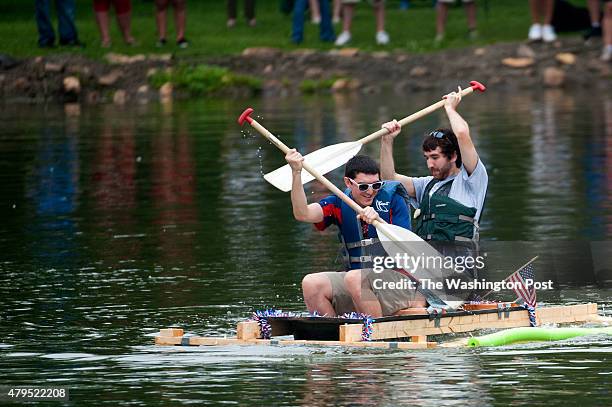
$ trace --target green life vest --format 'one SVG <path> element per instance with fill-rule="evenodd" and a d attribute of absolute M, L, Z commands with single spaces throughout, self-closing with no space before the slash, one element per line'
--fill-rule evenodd
<path fill-rule="evenodd" d="M 415 211 L 416 224 L 414 229 L 416 234 L 426 241 L 478 241 L 478 224 L 475 218 L 477 212 L 476 208 L 466 206 L 453 199 L 448 197 L 452 184 L 452 180 L 442 185 L 430 198 L 430 191 L 439 180 L 434 179 L 428 183 L 422 196 L 419 206 L 420 211 Z"/>

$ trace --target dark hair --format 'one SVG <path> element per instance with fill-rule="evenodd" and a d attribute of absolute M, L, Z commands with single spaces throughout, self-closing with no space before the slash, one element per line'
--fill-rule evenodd
<path fill-rule="evenodd" d="M 432 151 L 439 147 L 443 155 L 447 157 L 450 161 L 454 152 L 458 155 L 455 163 L 457 168 L 461 168 L 462 162 L 461 155 L 456 135 L 449 129 L 436 129 L 429 134 L 424 140 L 422 146 L 423 151 L 426 152 Z M 433 135 L 437 132 L 444 134 L 444 137 L 436 137 Z"/>
<path fill-rule="evenodd" d="M 349 178 L 354 179 L 358 173 L 371 174 L 375 174 L 380 176 L 380 169 L 378 163 L 371 158 L 365 155 L 356 155 L 349 160 L 346 164 L 345 169 L 345 176 Z"/>

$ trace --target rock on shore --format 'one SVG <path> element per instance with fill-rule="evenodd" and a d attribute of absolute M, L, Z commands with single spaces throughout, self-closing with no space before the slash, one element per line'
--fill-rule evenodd
<path fill-rule="evenodd" d="M 182 64 L 204 64 L 224 67 L 237 74 L 248 75 L 261 79 L 264 93 L 284 95 L 305 92 L 354 92 L 373 93 L 390 90 L 400 93 L 429 89 L 448 90 L 474 79 L 498 88 L 515 89 L 546 87 L 588 87 L 609 90 L 612 84 L 612 65 L 598 60 L 600 45 L 585 45 L 580 38 L 564 38 L 552 44 L 509 43 L 450 50 L 426 54 L 409 54 L 399 50 L 388 52 L 364 53 L 354 48 L 326 51 L 303 49 L 287 52 L 272 48 L 249 48 L 240 55 L 217 57 L 190 57 L 188 61 L 177 60 L 170 55 L 127 55 L 108 54 L 104 61 L 93 60 L 77 55 L 56 55 L 20 60 L 2 56 L 13 63 L 0 66 L 0 96 L 7 100 L 47 101 L 98 103 L 124 103 L 129 100 L 146 101 L 190 96 L 174 84 L 168 83 L 161 88 L 149 92 L 150 78 L 155 72 L 168 71 Z M 245 94 L 229 87 L 221 92 L 228 95 Z"/>

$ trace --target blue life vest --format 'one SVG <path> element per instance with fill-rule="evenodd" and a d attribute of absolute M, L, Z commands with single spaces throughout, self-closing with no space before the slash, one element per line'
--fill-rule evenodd
<path fill-rule="evenodd" d="M 342 250 L 345 266 L 349 269 L 353 269 L 372 268 L 372 256 L 384 256 L 385 252 L 378 238 L 376 229 L 373 225 L 368 225 L 368 234 L 367 239 L 363 234 L 361 221 L 356 218 L 357 213 L 341 200 L 341 211 L 342 221 L 340 227 L 339 237 L 343 245 Z M 408 203 L 408 194 L 401 182 L 395 181 L 385 181 L 384 185 L 378 192 L 371 205 L 383 220 L 392 224 L 394 215 L 391 206 L 393 198 L 397 194 L 405 200 L 407 207 L 408 225 L 410 231 L 410 207 Z M 348 189 L 344 192 L 351 198 L 350 189 Z"/>

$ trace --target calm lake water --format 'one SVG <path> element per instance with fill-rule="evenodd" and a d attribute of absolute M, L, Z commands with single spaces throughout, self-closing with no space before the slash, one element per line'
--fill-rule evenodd
<path fill-rule="evenodd" d="M 289 197 L 266 183 L 260 175 L 284 164 L 283 155 L 253 132 L 236 125 L 236 117 L 251 104 L 259 121 L 288 144 L 305 153 L 333 143 L 353 140 L 372 132 L 390 118 L 401 118 L 435 101 L 439 94 L 419 93 L 404 99 L 395 95 L 348 96 L 277 99 L 196 101 L 171 105 L 77 107 L 2 105 L 0 120 L 0 385 L 48 385 L 69 387 L 72 405 L 177 405 L 181 404 L 300 405 L 484 405 L 561 404 L 602 406 L 611 404 L 612 338 L 592 337 L 550 344 L 533 344 L 481 350 L 453 349 L 401 352 L 294 347 L 232 347 L 190 348 L 153 346 L 153 335 L 162 327 L 179 326 L 201 335 L 234 335 L 236 323 L 264 306 L 294 311 L 304 310 L 299 281 L 307 273 L 332 269 L 337 249 L 334 232 L 321 234 L 292 219 Z M 565 242 L 563 247 L 587 246 L 595 240 L 607 250 L 612 239 L 612 96 L 608 94 L 546 92 L 506 94 L 489 92 L 464 98 L 460 110 L 471 126 L 473 138 L 491 177 L 481 233 L 482 240 L 503 241 Z M 555 267 L 539 270 L 541 276 L 554 278 L 556 289 L 539 294 L 540 301 L 556 304 L 596 302 L 612 315 L 612 277 L 609 266 L 594 270 L 559 260 Z M 395 157 L 399 172 L 425 176 L 426 168 L 419 149 L 423 134 L 447 122 L 441 111 L 415 123 L 398 138 Z M 320 185 L 311 182 L 306 191 L 313 200 L 324 195 Z M 378 142 L 365 147 L 364 152 L 378 156 Z M 342 173 L 335 171 L 330 177 L 337 183 Z"/>

